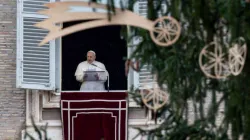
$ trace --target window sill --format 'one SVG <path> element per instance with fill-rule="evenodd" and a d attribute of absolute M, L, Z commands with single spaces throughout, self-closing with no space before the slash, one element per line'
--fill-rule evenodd
<path fill-rule="evenodd" d="M 43 108 L 60 108 L 60 97 L 61 93 L 59 92 L 53 92 L 51 93 L 43 94 Z M 135 102 L 133 100 L 129 100 L 128 103 L 128 107 L 131 108 L 138 108 L 141 106 L 139 105 Z"/>
<path fill-rule="evenodd" d="M 148 121 L 145 119 L 129 119 L 128 122 L 128 126 L 134 127 L 135 126 L 156 126 L 154 122 L 155 121 Z M 62 124 L 60 120 L 44 120 L 35 124 L 37 125 L 35 126 L 45 126 L 47 123 L 49 127 L 62 127 Z M 27 126 L 32 126 L 32 124 L 30 123 L 28 123 Z"/>

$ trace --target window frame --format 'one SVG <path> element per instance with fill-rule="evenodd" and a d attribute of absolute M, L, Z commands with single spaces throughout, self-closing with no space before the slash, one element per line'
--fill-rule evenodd
<path fill-rule="evenodd" d="M 24 81 L 24 62 L 25 64 L 24 57 L 24 31 L 24 18 L 28 18 L 39 19 L 44 19 L 48 18 L 48 17 L 44 15 L 38 14 L 34 12 L 25 11 L 24 8 L 24 0 L 20 0 L 18 1 L 17 2 L 17 22 L 16 20 L 17 26 L 17 28 L 16 39 L 17 37 L 16 44 L 16 86 L 17 88 L 45 90 L 54 90 L 55 88 L 55 75 L 54 77 L 55 69 L 54 65 L 55 61 L 55 44 L 55 40 L 50 41 L 49 44 L 49 65 L 48 63 L 49 69 L 49 83 L 27 82 Z M 54 2 L 54 0 L 49 0 L 50 2 Z M 33 47 L 32 45 L 32 49 L 35 49 L 34 45 Z M 35 77 L 34 80 L 36 80 Z M 36 46 L 39 47 L 41 46 Z"/>

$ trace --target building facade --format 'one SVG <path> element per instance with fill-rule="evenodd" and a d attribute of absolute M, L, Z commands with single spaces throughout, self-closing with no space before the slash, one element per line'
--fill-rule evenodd
<path fill-rule="evenodd" d="M 0 0 L 0 140 L 23 140 L 23 137 L 26 127 L 30 134 L 36 135 L 31 124 L 30 116 L 32 115 L 37 126 L 44 126 L 47 122 L 49 126 L 48 129 L 49 137 L 53 140 L 62 140 L 62 127 L 60 117 L 60 110 L 59 106 L 61 86 L 61 73 L 60 58 L 61 54 L 60 39 L 51 42 L 42 47 L 38 48 L 38 44 L 47 33 L 41 29 L 37 29 L 32 26 L 47 17 L 37 14 L 37 11 L 44 9 L 43 4 L 53 2 L 49 0 Z M 132 100 L 129 104 L 129 113 L 128 122 L 129 126 L 128 137 L 129 140 L 137 134 L 137 131 L 132 127 L 145 127 L 152 126 L 151 113 L 145 114 L 144 110 L 138 107 Z M 149 73 L 146 68 L 139 73 L 135 72 L 131 70 L 128 79 L 128 86 L 133 85 L 138 86 L 143 83 L 144 78 L 148 76 Z M 140 15 L 145 16 L 146 14 L 145 8 L 146 4 L 142 1 L 134 6 Z M 190 116 L 191 122 L 194 115 L 194 111 L 190 106 Z M 217 123 L 221 121 L 223 110 L 223 106 L 218 118 Z M 127 51 L 128 55 L 134 50 L 128 49 Z M 212 97 L 208 96 L 208 100 Z M 132 45 L 137 43 L 133 42 Z M 208 102 L 205 106 L 208 106 Z"/>
<path fill-rule="evenodd" d="M 48 33 L 40 29 L 36 29 L 32 26 L 46 17 L 42 15 L 37 14 L 37 11 L 44 9 L 43 4 L 54 1 L 46 0 L 0 0 L 0 82 L 0 140 L 19 140 L 23 139 L 24 134 L 26 127 L 30 134 L 36 135 L 31 124 L 30 116 L 32 115 L 37 126 L 44 126 L 47 122 L 49 126 L 48 129 L 49 137 L 53 140 L 62 140 L 62 129 L 60 117 L 60 111 L 59 106 L 61 85 L 60 82 L 60 54 L 56 52 L 60 52 L 60 40 L 53 41 L 46 45 L 42 48 L 38 48 L 37 43 Z M 130 140 L 137 132 L 132 128 L 135 126 L 146 126 L 152 123 L 148 114 L 145 114 L 144 110 L 140 108 L 132 102 L 129 103 L 129 127 L 128 136 Z M 140 75 L 131 69 L 128 79 L 128 85 L 138 85 L 140 82 Z M 145 68 L 145 72 L 140 74 L 146 74 L 148 73 Z M 133 50 L 126 50 L 129 53 Z"/>

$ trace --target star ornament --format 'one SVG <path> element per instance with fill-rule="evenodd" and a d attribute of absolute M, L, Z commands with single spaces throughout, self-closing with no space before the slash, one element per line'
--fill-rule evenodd
<path fill-rule="evenodd" d="M 153 31 L 150 32 L 151 37 L 153 41 L 157 43 L 157 44 L 161 46 L 165 45 L 168 46 L 176 42 L 180 35 L 181 31 L 180 25 L 179 24 L 174 18 L 170 17 L 160 17 L 162 18 L 158 18 L 154 23 L 154 27 Z"/>
<path fill-rule="evenodd" d="M 212 42 L 203 48 L 200 54 L 199 59 L 199 64 L 201 68 L 201 69 L 206 76 L 211 78 L 220 79 L 225 78 L 231 74 L 229 68 L 227 59 L 226 54 L 222 51 L 222 47 L 217 43 L 216 42 Z"/>
<path fill-rule="evenodd" d="M 243 69 L 244 67 L 245 62 L 247 53 L 247 48 L 246 43 L 242 44 L 243 43 L 234 43 L 232 48 L 229 49 L 229 59 L 228 57 L 229 62 L 229 66 L 231 73 L 235 76 L 239 75 Z"/>
<path fill-rule="evenodd" d="M 232 43 L 232 47 L 230 48 L 223 52 L 222 48 L 220 44 L 216 42 L 212 42 L 204 47 L 201 52 L 199 58 L 199 64 L 201 69 L 206 76 L 211 78 L 220 79 L 225 78 L 231 74 L 235 76 L 239 75 L 242 71 L 245 63 L 247 52 L 247 47 L 244 38 L 240 37 Z M 225 45 L 228 46 L 230 45 Z"/>
<path fill-rule="evenodd" d="M 48 30 L 49 32 L 45 38 L 41 41 L 39 45 L 41 46 L 54 39 L 68 35 L 76 32 L 94 28 L 98 27 L 120 25 L 131 26 L 141 28 L 149 31 L 151 35 L 151 39 L 158 45 L 163 47 L 167 47 L 175 43 L 178 39 L 181 31 L 181 27 L 177 21 L 173 18 L 169 16 L 165 16 L 161 17 L 154 21 L 148 19 L 138 15 L 131 11 L 127 10 L 123 10 L 119 8 L 115 8 L 116 13 L 111 13 L 112 20 L 108 20 L 107 13 L 108 10 L 106 4 L 100 4 L 92 2 L 91 3 L 87 2 L 79 1 L 65 1 L 61 2 L 47 3 L 49 4 L 44 5 L 49 8 L 38 12 L 50 18 L 48 18 L 34 25 L 36 27 Z M 79 23 L 79 24 L 64 28 L 56 26 L 58 24 L 74 21 L 80 21 L 85 20 L 86 22 Z M 97 10 L 94 13 L 93 8 Z M 160 23 L 163 26 L 159 26 Z"/>
<path fill-rule="evenodd" d="M 153 88 L 148 87 L 147 88 L 144 84 L 143 89 L 140 90 L 141 97 L 144 104 L 150 109 L 154 110 L 155 112 L 166 104 L 168 103 L 169 99 L 169 94 L 163 90 L 157 85 L 159 84 L 154 84 Z"/>

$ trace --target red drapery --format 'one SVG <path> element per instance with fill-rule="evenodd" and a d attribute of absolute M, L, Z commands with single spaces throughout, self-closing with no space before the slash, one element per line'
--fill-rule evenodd
<path fill-rule="evenodd" d="M 102 138 L 105 140 L 127 140 L 127 100 L 126 102 L 127 92 L 61 92 L 61 112 L 63 127 L 64 140 L 99 140 Z"/>

